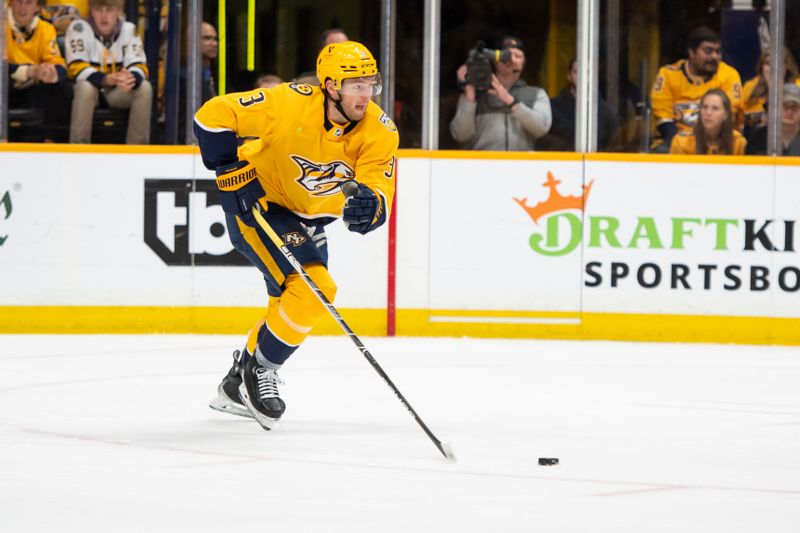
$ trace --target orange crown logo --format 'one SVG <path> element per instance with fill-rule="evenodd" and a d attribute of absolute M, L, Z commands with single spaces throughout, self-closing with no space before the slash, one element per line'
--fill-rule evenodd
<path fill-rule="evenodd" d="M 552 173 L 548 171 L 547 176 L 547 180 L 542 186 L 550 189 L 549 195 L 546 201 L 538 203 L 534 207 L 527 206 L 527 197 L 521 199 L 513 198 L 528 214 L 537 225 L 539 218 L 547 214 L 568 209 L 577 209 L 582 211 L 587 200 L 594 180 L 583 186 L 583 196 L 564 196 L 558 192 L 557 187 L 561 182 L 560 180 L 555 180 Z"/>

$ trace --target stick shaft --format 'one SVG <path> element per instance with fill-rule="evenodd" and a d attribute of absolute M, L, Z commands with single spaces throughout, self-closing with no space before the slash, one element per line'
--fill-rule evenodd
<path fill-rule="evenodd" d="M 390 388 L 444 457 L 450 459 L 441 442 L 428 427 L 381 367 L 362 342 L 341 316 L 338 311 L 321 290 L 259 211 L 258 207 L 254 207 L 252 212 L 258 224 L 295 270 L 307 284 L 343 330 L 358 348 L 362 354 Z"/>

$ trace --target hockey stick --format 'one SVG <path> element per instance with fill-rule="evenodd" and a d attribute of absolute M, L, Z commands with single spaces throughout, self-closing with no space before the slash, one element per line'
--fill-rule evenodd
<path fill-rule="evenodd" d="M 440 441 L 426 425 L 357 336 L 348 325 L 331 302 L 327 298 L 274 230 L 265 219 L 260 211 L 260 207 L 257 203 L 253 208 L 252 212 L 258 224 L 295 270 L 307 284 L 343 330 L 347 334 L 370 364 L 385 382 L 446 459 L 455 461 L 456 459 L 452 449 L 448 443 Z M 343 184 L 342 191 L 345 196 L 351 196 L 358 190 L 355 181 L 348 181 Z"/>

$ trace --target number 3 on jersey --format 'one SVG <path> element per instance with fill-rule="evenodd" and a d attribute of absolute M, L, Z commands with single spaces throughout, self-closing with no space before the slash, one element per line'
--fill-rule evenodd
<path fill-rule="evenodd" d="M 393 156 L 390 161 L 388 165 L 388 171 L 384 171 L 384 176 L 388 179 L 392 179 L 394 172 L 396 162 L 396 158 Z"/>
<path fill-rule="evenodd" d="M 265 101 L 265 94 L 262 92 L 260 92 L 256 95 L 252 95 L 249 99 L 245 100 L 245 99 L 241 97 L 237 100 L 242 107 L 247 107 Z"/>

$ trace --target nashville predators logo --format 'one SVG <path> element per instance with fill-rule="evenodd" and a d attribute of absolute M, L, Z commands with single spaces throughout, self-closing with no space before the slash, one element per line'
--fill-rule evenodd
<path fill-rule="evenodd" d="M 312 85 L 305 83 L 290 83 L 289 87 L 298 93 L 305 96 L 309 96 L 313 91 Z"/>
<path fill-rule="evenodd" d="M 379 121 L 391 132 L 397 131 L 397 127 L 396 126 L 391 119 L 386 113 L 383 113 L 380 118 Z"/>
<path fill-rule="evenodd" d="M 299 232 L 291 232 L 281 236 L 285 244 L 290 246 L 297 247 L 304 243 L 308 239 Z"/>
<path fill-rule="evenodd" d="M 676 119 L 686 125 L 692 127 L 697 123 L 699 116 L 699 107 L 698 103 L 692 102 L 681 102 L 675 104 L 674 108 L 675 110 Z"/>
<path fill-rule="evenodd" d="M 301 173 L 297 181 L 301 185 L 314 196 L 329 196 L 338 193 L 340 189 L 340 185 L 345 181 L 350 180 L 354 177 L 354 171 L 350 166 L 341 161 L 335 161 L 327 163 L 315 163 L 297 155 L 291 155 L 292 160 L 299 166 Z"/>

